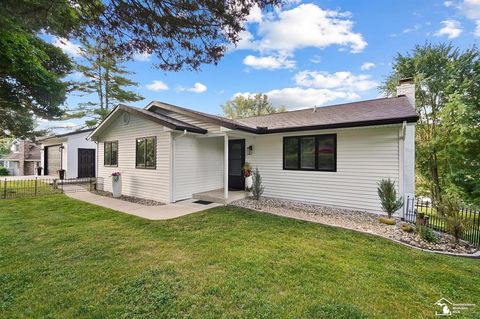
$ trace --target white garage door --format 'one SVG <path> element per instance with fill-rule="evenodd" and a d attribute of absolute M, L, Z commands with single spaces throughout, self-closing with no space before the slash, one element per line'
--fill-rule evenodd
<path fill-rule="evenodd" d="M 46 169 L 45 173 L 49 175 L 56 175 L 57 171 L 61 169 L 61 153 L 60 146 L 49 146 L 46 153 L 47 157 L 46 162 Z"/>

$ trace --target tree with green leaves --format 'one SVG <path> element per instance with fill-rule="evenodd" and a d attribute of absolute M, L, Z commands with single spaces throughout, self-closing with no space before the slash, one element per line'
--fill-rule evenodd
<path fill-rule="evenodd" d="M 18 28 L 13 25 L 7 25 L 4 29 L 0 28 L 0 136 L 33 137 L 36 124 L 36 118 L 55 119 L 60 118 L 63 112 L 60 107 L 65 100 L 68 84 L 61 79 L 72 70 L 72 64 L 67 56 L 58 48 L 46 42 L 35 35 Z"/>
<path fill-rule="evenodd" d="M 122 63 L 125 59 L 117 53 L 110 50 L 112 43 L 108 39 L 103 42 L 98 42 L 91 44 L 85 40 L 81 49 L 81 55 L 87 63 L 77 66 L 77 70 L 82 73 L 87 80 L 76 83 L 76 89 L 86 95 L 96 94 L 95 100 L 85 102 L 80 104 L 74 115 L 78 117 L 87 117 L 85 125 L 91 127 L 96 125 L 108 115 L 114 105 L 121 103 L 135 102 L 143 99 L 143 97 L 126 88 L 137 85 L 137 83 L 125 77 L 133 73 L 126 70 Z"/>
<path fill-rule="evenodd" d="M 422 175 L 418 180 L 427 180 L 432 199 L 437 202 L 441 202 L 442 196 L 447 193 L 457 193 L 467 202 L 480 204 L 480 159 L 478 152 L 480 144 L 480 55 L 478 50 L 475 46 L 463 51 L 448 44 L 428 44 L 415 46 L 412 52 L 405 54 L 398 54 L 395 58 L 393 64 L 393 71 L 383 84 L 383 89 L 387 94 L 394 95 L 400 78 L 413 77 L 416 87 L 416 109 L 420 117 L 416 132 L 416 160 L 417 174 Z"/>
<path fill-rule="evenodd" d="M 265 115 L 285 111 L 285 107 L 281 107 L 277 108 L 270 104 L 267 95 L 263 94 L 256 94 L 252 96 L 248 96 L 238 95 L 231 100 L 222 105 L 223 115 L 224 116 L 231 119 L 251 117 L 254 116 Z"/>
<path fill-rule="evenodd" d="M 39 34 L 43 33 L 62 38 L 82 40 L 91 39 L 112 39 L 111 50 L 120 56 L 129 58 L 138 53 L 154 54 L 159 62 L 155 66 L 164 70 L 175 71 L 182 69 L 199 69 L 202 64 L 216 64 L 224 55 L 229 45 L 237 43 L 245 26 L 245 20 L 253 7 L 258 6 L 263 9 L 271 5 L 279 4 L 280 0 L 196 1 L 152 1 L 126 0 L 122 1 L 78 0 L 2 0 L 0 14 L 0 135 L 26 136 L 33 133 L 36 118 L 59 119 L 64 113 L 62 106 L 68 91 L 68 84 L 61 79 L 72 70 L 72 64 L 67 56 L 57 48 L 41 39 Z"/>

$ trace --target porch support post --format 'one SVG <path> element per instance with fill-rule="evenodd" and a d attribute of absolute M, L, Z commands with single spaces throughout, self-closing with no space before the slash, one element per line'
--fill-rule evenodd
<path fill-rule="evenodd" d="M 228 169 L 229 171 L 228 164 L 228 136 L 226 133 L 224 136 L 224 199 L 227 200 L 228 198 Z"/>

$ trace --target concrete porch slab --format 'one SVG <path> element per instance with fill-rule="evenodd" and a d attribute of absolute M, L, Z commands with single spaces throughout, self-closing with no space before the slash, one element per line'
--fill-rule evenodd
<path fill-rule="evenodd" d="M 217 189 L 209 191 L 197 193 L 192 195 L 192 198 L 198 200 L 202 200 L 225 205 L 237 200 L 243 199 L 247 197 L 247 193 L 242 190 L 238 190 L 233 191 L 229 190 L 228 195 L 228 199 L 224 199 L 224 190 L 222 187 L 221 189 Z"/>

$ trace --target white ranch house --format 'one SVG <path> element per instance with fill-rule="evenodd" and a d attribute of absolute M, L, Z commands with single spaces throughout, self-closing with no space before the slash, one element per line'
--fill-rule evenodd
<path fill-rule="evenodd" d="M 338 207 L 358 209 L 377 212 L 381 210 L 377 192 L 377 182 L 383 178 L 395 179 L 400 196 L 414 195 L 414 140 L 417 117 L 414 107 L 414 84 L 403 80 L 398 88 L 398 96 L 311 109 L 287 112 L 244 119 L 232 120 L 160 102 L 152 102 L 144 109 L 119 105 L 110 114 L 87 138 L 97 143 L 97 177 L 104 177 L 104 190 L 111 191 L 110 174 L 116 170 L 122 174 L 123 194 L 166 202 L 175 202 L 191 198 L 210 199 L 225 203 L 232 199 L 233 190 L 245 187 L 241 171 L 244 162 L 248 162 L 261 173 L 265 189 L 264 196 L 309 202 Z"/>

